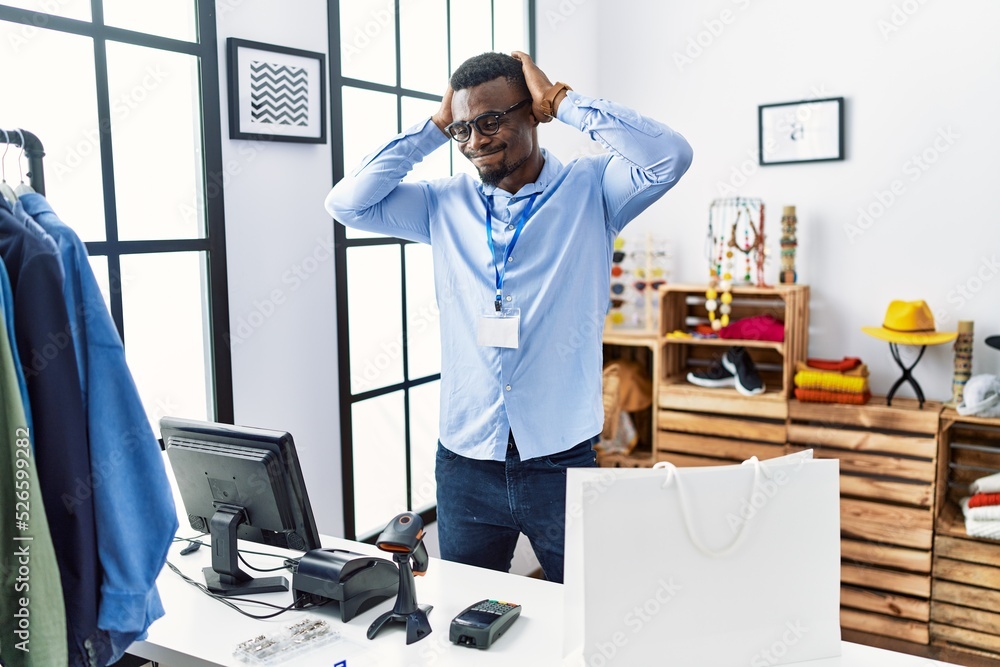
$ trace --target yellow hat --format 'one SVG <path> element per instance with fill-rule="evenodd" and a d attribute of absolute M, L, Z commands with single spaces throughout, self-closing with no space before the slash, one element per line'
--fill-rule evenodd
<path fill-rule="evenodd" d="M 936 332 L 933 314 L 925 301 L 905 301 L 893 300 L 888 307 L 882 327 L 862 327 L 862 331 L 874 337 L 893 343 L 912 345 L 935 345 L 956 340 L 957 332 Z"/>

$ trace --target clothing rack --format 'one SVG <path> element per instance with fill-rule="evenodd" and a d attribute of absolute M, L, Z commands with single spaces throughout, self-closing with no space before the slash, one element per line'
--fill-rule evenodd
<path fill-rule="evenodd" d="M 27 176 L 32 189 L 39 194 L 45 195 L 43 164 L 44 148 L 38 137 L 29 131 L 21 129 L 13 130 L 0 129 L 0 135 L 3 135 L 5 143 L 21 148 L 28 161 L 28 171 Z"/>

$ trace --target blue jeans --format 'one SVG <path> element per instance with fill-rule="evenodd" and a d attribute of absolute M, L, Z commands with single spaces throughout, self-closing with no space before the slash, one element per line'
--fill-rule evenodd
<path fill-rule="evenodd" d="M 566 470 L 570 467 L 596 467 L 595 436 L 563 452 L 522 462 L 512 435 L 508 444 L 505 462 L 470 459 L 457 455 L 438 443 L 436 463 L 437 519 L 441 554 L 444 559 L 505 572 L 509 571 L 519 533 L 527 536 L 547 580 L 562 584 L 564 567 Z"/>

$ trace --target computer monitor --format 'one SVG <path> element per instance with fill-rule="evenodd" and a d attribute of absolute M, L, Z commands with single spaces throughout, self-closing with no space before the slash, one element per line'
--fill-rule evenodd
<path fill-rule="evenodd" d="M 237 538 L 299 551 L 318 549 L 321 545 L 292 437 L 286 432 L 165 417 L 160 420 L 161 435 L 191 527 L 211 535 L 212 567 L 204 568 L 207 587 L 213 592 L 223 595 L 287 591 L 289 582 L 282 576 L 255 578 L 240 569 L 238 561 Z"/>

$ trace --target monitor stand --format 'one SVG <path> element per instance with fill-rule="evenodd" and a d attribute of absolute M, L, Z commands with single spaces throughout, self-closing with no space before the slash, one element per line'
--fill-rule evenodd
<path fill-rule="evenodd" d="M 237 532 L 239 525 L 245 521 L 246 515 L 242 507 L 221 504 L 209 522 L 211 540 L 212 566 L 203 569 L 207 587 L 211 592 L 219 595 L 226 596 L 288 591 L 288 582 L 286 578 L 278 576 L 255 578 L 240 569 L 238 561 L 237 540 Z"/>

